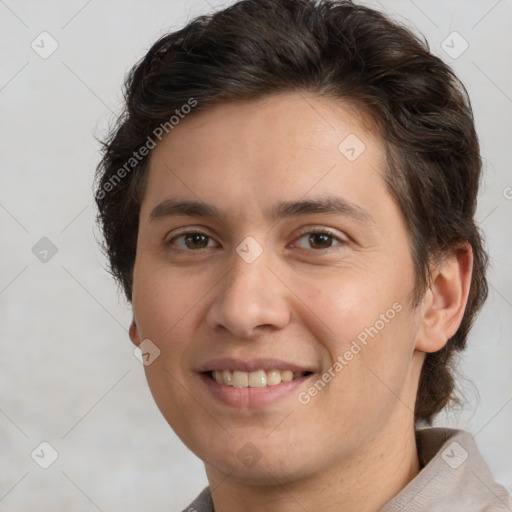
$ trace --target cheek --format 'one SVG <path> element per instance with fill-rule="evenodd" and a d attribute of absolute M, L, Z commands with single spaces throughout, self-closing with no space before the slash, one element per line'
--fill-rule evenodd
<path fill-rule="evenodd" d="M 386 317 L 393 319 L 396 313 L 393 307 L 394 303 L 402 300 L 401 295 L 394 283 L 378 283 L 378 276 L 366 269 L 354 271 L 354 268 L 347 271 L 342 270 L 324 278 L 321 283 L 303 282 L 301 287 L 305 301 L 317 315 L 319 320 L 328 328 L 333 338 L 332 345 L 342 349 L 346 342 L 356 338 L 360 333 L 363 340 L 365 329 L 380 320 L 380 316 L 390 310 Z"/>
<path fill-rule="evenodd" d="M 310 290 L 308 299 L 315 309 L 321 322 L 317 321 L 317 325 L 326 325 L 329 329 L 329 335 L 323 338 L 323 343 L 329 355 L 329 366 L 337 377 L 332 379 L 333 384 L 332 389 L 338 393 L 350 390 L 352 397 L 357 401 L 376 402 L 393 398 L 394 394 L 400 395 L 408 375 L 414 348 L 415 331 L 418 325 L 417 312 L 410 308 L 408 294 L 411 288 L 411 281 L 407 279 L 399 282 L 392 276 L 397 275 L 390 268 L 389 272 L 368 273 L 364 276 L 355 274 L 345 277 L 337 282 L 333 280 L 326 281 L 321 289 Z"/>
<path fill-rule="evenodd" d="M 167 345 L 166 340 L 173 337 L 186 323 L 186 319 L 200 304 L 209 288 L 205 287 L 200 277 L 170 269 L 166 266 L 158 267 L 154 263 L 146 265 L 142 262 L 135 268 L 134 277 L 133 310 L 141 336 L 151 339 L 159 340 Z"/>
<path fill-rule="evenodd" d="M 162 414 L 186 445 L 192 448 L 191 434 L 194 430 L 193 420 L 199 418 L 204 422 L 208 420 L 208 415 L 201 416 L 203 409 L 198 404 L 201 397 L 191 393 L 189 383 L 190 375 L 187 370 L 187 363 L 194 348 L 190 343 L 193 336 L 193 324 L 198 314 L 196 308 L 201 307 L 201 300 L 207 288 L 200 286 L 201 279 L 178 271 L 170 270 L 168 266 L 160 267 L 153 262 L 145 266 L 141 259 L 135 269 L 134 279 L 133 310 L 141 339 L 149 339 L 157 345 L 160 351 L 159 357 L 151 364 L 144 367 L 147 381 L 153 397 Z"/>

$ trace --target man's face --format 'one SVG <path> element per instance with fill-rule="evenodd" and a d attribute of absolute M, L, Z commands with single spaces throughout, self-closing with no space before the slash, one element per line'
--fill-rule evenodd
<path fill-rule="evenodd" d="M 413 411 L 422 355 L 415 348 L 420 313 L 409 304 L 414 284 L 413 263 L 405 224 L 383 181 L 385 162 L 383 143 L 356 111 L 343 102 L 290 93 L 250 102 L 226 103 L 184 119 L 152 152 L 146 191 L 141 207 L 134 277 L 132 341 L 138 343 L 147 338 L 160 349 L 160 356 L 145 368 L 149 385 L 160 410 L 177 434 L 207 465 L 247 482 L 296 479 L 344 463 L 349 464 L 366 452 L 377 458 L 385 455 L 369 448 L 401 429 L 413 427 Z"/>

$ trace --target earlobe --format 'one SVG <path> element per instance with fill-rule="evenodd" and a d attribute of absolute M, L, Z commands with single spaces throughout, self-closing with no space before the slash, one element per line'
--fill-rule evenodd
<path fill-rule="evenodd" d="M 137 325 L 134 317 L 133 316 L 129 329 L 129 335 L 131 340 L 134 345 L 138 347 L 140 344 L 140 336 L 139 334 Z"/>
<path fill-rule="evenodd" d="M 470 288 L 473 262 L 472 250 L 470 244 L 465 244 L 445 257 L 432 271 L 431 282 L 420 307 L 421 311 L 421 326 L 417 337 L 416 349 L 427 353 L 436 352 L 444 347 L 446 343 L 456 332 L 462 320 L 467 302 Z"/>

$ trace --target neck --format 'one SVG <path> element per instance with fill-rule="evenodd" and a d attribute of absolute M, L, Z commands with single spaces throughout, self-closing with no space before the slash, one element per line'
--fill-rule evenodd
<path fill-rule="evenodd" d="M 323 512 L 376 512 L 388 502 L 408 484 L 420 472 L 416 446 L 414 426 L 409 424 L 406 433 L 403 428 L 392 428 L 371 440 L 349 460 L 342 460 L 334 466 L 291 482 L 282 484 L 276 479 L 274 484 L 258 485 L 239 481 L 231 475 L 223 475 L 210 466 L 205 467 L 216 511 L 235 512 L 241 510 L 249 512 L 261 512 L 262 508 L 267 512 L 295 512 L 300 509 L 311 510 L 322 508 Z"/>

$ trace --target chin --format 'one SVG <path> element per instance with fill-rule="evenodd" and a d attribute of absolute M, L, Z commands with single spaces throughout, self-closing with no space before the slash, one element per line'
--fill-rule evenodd
<path fill-rule="evenodd" d="M 290 483 L 312 475 L 322 466 L 321 461 L 314 461 L 312 457 L 318 457 L 318 450 L 305 440 L 291 440 L 289 435 L 279 437 L 275 431 L 269 437 L 267 432 L 256 436 L 248 435 L 235 435 L 227 441 L 223 436 L 223 443 L 215 442 L 209 443 L 199 442 L 197 438 L 188 446 L 205 464 L 207 472 L 219 473 L 223 476 L 248 485 L 274 485 Z M 299 452 L 298 447 L 303 448 Z"/>

